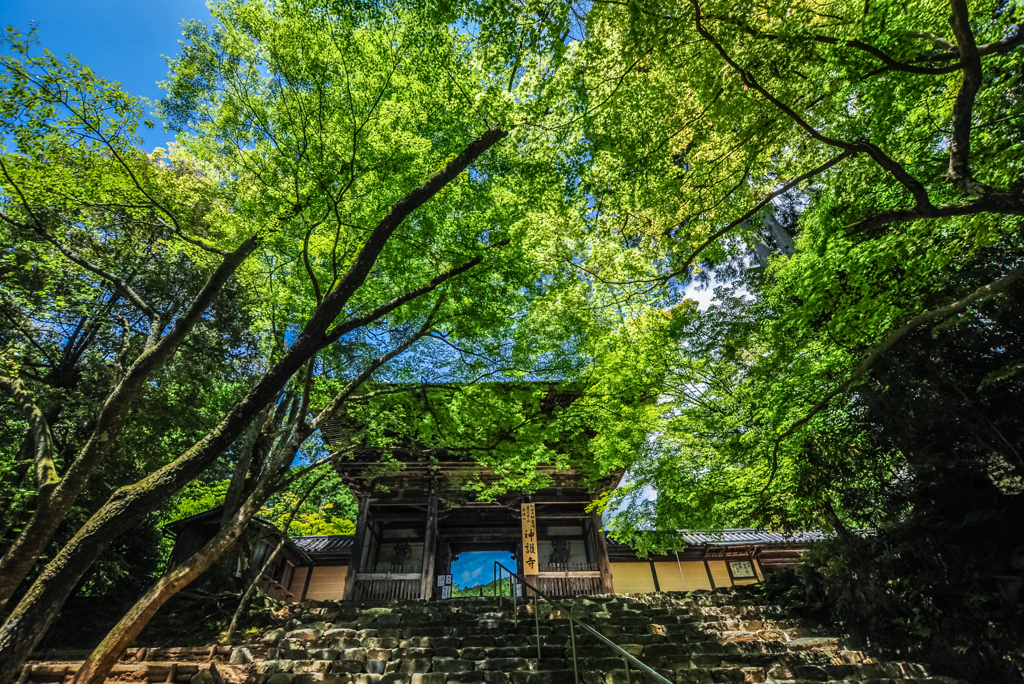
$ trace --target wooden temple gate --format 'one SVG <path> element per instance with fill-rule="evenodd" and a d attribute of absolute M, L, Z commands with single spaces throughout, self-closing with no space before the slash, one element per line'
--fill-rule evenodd
<path fill-rule="evenodd" d="M 402 462 L 401 470 L 382 471 L 379 452 L 372 447 L 349 443 L 352 426 L 339 417 L 321 429 L 325 445 L 350 444 L 347 454 L 334 460 L 334 467 L 360 503 L 344 591 L 345 599 L 429 599 L 438 595 L 436 576 L 451 574 L 451 566 L 460 554 L 485 551 L 510 553 L 507 567 L 530 575 L 541 592 L 561 596 L 585 593 L 611 593 L 612 587 L 608 553 L 600 517 L 586 511 L 600 494 L 617 486 L 622 473 L 613 473 L 593 487 L 585 486 L 582 472 L 542 467 L 538 471 L 546 487 L 531 493 L 508 493 L 488 502 L 477 500 L 475 491 L 458 484 L 471 481 L 488 485 L 497 483 L 500 477 L 463 453 L 431 452 L 432 459 L 409 443 L 409 452 L 392 450 L 388 453 Z M 579 395 L 572 390 L 541 384 L 515 387 L 498 383 L 492 388 L 496 395 L 510 395 L 515 391 L 541 392 L 540 412 L 549 415 L 572 404 Z M 529 568 L 524 567 L 522 512 L 527 509 L 536 528 L 536 548 L 530 539 Z"/>
<path fill-rule="evenodd" d="M 440 596 L 436 576 L 450 574 L 452 563 L 463 553 L 485 551 L 510 553 L 506 567 L 524 573 L 521 519 L 522 503 L 529 502 L 535 506 L 537 531 L 537 572 L 527 576 L 542 592 L 554 596 L 611 593 L 611 579 L 607 548 L 600 517 L 586 512 L 596 495 L 581 488 L 579 475 L 573 471 L 548 471 L 552 486 L 528 495 L 508 494 L 492 502 L 476 501 L 461 492 L 457 495 L 447 489 L 449 476 L 468 467 L 464 461 L 423 464 L 408 462 L 402 472 L 367 483 L 359 477 L 366 466 L 356 461 L 335 464 L 359 501 L 359 511 L 344 591 L 345 600 L 428 599 Z M 485 481 L 492 473 L 478 472 Z"/>

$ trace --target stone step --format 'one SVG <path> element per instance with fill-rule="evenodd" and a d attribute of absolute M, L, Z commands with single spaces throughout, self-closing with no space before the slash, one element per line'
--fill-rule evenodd
<path fill-rule="evenodd" d="M 517 657 L 532 658 L 537 658 L 537 649 L 536 645 L 530 645 L 528 646 L 509 646 L 495 647 L 487 649 L 486 656 L 488 658 Z M 566 651 L 564 644 L 546 644 L 542 643 L 540 650 L 542 658 L 560 658 Z"/>
<path fill-rule="evenodd" d="M 536 670 L 514 671 L 509 674 L 509 680 L 510 684 L 575 684 L 575 673 L 570 669 L 559 669 L 557 670 Z"/>
<path fill-rule="evenodd" d="M 154 682 L 168 682 L 189 683 L 201 672 L 212 670 L 217 673 L 217 666 L 207 662 L 194 662 L 165 661 L 133 664 L 121 663 L 115 664 L 111 671 L 111 675 L 118 678 L 125 676 L 130 677 L 131 681 Z M 26 683 L 45 683 L 63 682 L 68 678 L 76 675 L 83 662 L 79 661 L 56 663 L 27 664 L 22 670 L 18 681 Z M 191 649 L 182 648 L 177 651 L 184 652 Z M 224 655 L 224 651 L 218 651 L 215 655 Z M 210 647 L 204 650 L 209 653 Z"/>
<path fill-rule="evenodd" d="M 256 684 L 534 684 L 576 684 L 577 674 L 570 668 L 565 669 L 493 671 L 471 671 L 456 673 L 398 673 L 347 675 L 306 671 L 257 675 Z M 765 682 L 773 675 L 761 667 L 722 667 L 658 673 L 677 684 L 701 684 Z M 904 684 L 965 684 L 961 681 L 943 677 L 911 677 L 894 680 L 890 678 L 878 679 L 822 678 L 822 673 L 809 673 L 813 678 L 800 677 L 785 679 L 772 677 L 773 684 L 819 684 L 825 681 L 835 684 L 859 683 L 890 684 L 897 682 Z M 585 684 L 664 684 L 659 680 L 635 669 L 627 675 L 625 668 L 603 670 L 585 669 L 578 670 L 578 682 Z"/>

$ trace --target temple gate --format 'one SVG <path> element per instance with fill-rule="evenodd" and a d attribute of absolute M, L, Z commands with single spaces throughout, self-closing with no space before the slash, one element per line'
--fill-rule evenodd
<path fill-rule="evenodd" d="M 334 464 L 360 504 L 344 591 L 344 599 L 439 598 L 436 577 L 451 574 L 451 566 L 460 554 L 485 551 L 507 552 L 516 558 L 514 570 L 524 573 L 522 504 L 533 504 L 536 518 L 536 552 L 528 559 L 537 563 L 535 578 L 541 591 L 553 596 L 612 592 L 607 547 L 600 516 L 586 512 L 598 494 L 618 484 L 618 475 L 607 479 L 596 492 L 585 490 L 575 470 L 541 470 L 550 480 L 550 486 L 530 494 L 506 494 L 493 501 L 477 501 L 467 492 L 451 487 L 473 465 L 464 461 L 406 461 L 404 471 L 370 478 L 366 473 L 375 463 L 358 459 Z M 492 484 L 498 478 L 489 470 L 476 471 L 483 484 Z"/>

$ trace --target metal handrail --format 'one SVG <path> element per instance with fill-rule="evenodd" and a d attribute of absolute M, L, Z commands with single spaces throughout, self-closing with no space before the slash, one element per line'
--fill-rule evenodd
<path fill-rule="evenodd" d="M 516 626 L 518 624 L 515 585 L 520 583 L 534 591 L 534 607 L 535 627 L 537 634 L 538 661 L 541 659 L 541 652 L 539 626 L 539 598 L 546 600 L 549 604 L 563 613 L 570 620 L 570 634 L 575 680 L 576 684 L 580 681 L 578 668 L 574 625 L 578 625 L 586 632 L 613 649 L 623 660 L 625 664 L 627 684 L 630 682 L 630 662 L 637 669 L 651 676 L 663 684 L 673 684 L 673 682 L 642 662 L 593 628 L 572 615 L 571 611 L 563 605 L 549 597 L 527 582 L 523 576 L 510 570 L 498 561 L 494 561 L 494 587 L 499 600 L 499 608 L 503 602 L 498 580 L 502 578 L 499 568 L 510 574 L 510 592 L 513 603 L 513 614 Z"/>

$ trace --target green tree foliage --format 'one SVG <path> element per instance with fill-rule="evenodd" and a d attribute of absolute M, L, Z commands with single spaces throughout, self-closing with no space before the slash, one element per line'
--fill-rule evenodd
<path fill-rule="evenodd" d="M 795 235 L 795 253 L 747 271 L 710 311 L 675 318 L 676 356 L 666 377 L 662 426 L 656 455 L 635 465 L 634 493 L 654 483 L 662 497 L 620 516 L 622 531 L 749 524 L 784 529 L 827 523 L 836 514 L 848 524 L 864 524 L 858 513 L 904 487 L 907 445 L 880 436 L 862 399 L 867 373 L 914 326 L 965 316 L 976 301 L 1013 296 L 1001 293 L 1019 277 L 1021 193 L 1019 111 L 1021 36 L 1014 4 L 880 3 L 749 7 L 692 1 L 681 3 L 596 3 L 587 16 L 588 39 L 579 48 L 581 62 L 620 76 L 608 85 L 616 97 L 593 125 L 594 181 L 607 188 L 600 211 L 626 241 L 665 257 L 653 288 L 736 264 L 758 243 L 770 242 L 765 211 L 790 214 L 783 231 Z M 1004 442 L 1000 458 L 1019 476 L 1017 448 Z M 858 503 L 839 511 L 832 483 Z M 1016 361 L 1008 354 L 997 365 L 1010 374 Z"/>
<path fill-rule="evenodd" d="M 580 214 L 589 201 L 559 145 L 572 147 L 574 127 L 561 125 L 570 88 L 557 60 L 540 45 L 520 52 L 517 69 L 509 70 L 500 49 L 480 37 L 437 23 L 415 8 L 397 6 L 387 11 L 338 5 L 323 11 L 308 3 L 261 4 L 225 2 L 213 9 L 217 25 L 188 24 L 184 54 L 174 63 L 162 114 L 180 131 L 184 147 L 231 180 L 240 211 L 281 223 L 269 257 L 255 261 L 254 285 L 261 293 L 258 325 L 264 342 L 286 348 L 286 335 L 338 281 L 341 268 L 363 238 L 366 221 L 393 203 L 410 181 L 458 153 L 459 132 L 500 125 L 511 137 L 447 186 L 414 219 L 402 225 L 379 259 L 380 273 L 355 294 L 345 315 L 351 319 L 429 279 L 439 265 L 457 265 L 487 242 L 495 255 L 450 289 L 437 313 L 441 324 L 413 348 L 375 373 L 375 379 L 406 388 L 389 390 L 380 385 L 352 397 L 344 410 L 366 426 L 358 443 L 381 447 L 413 435 L 427 453 L 494 447 L 480 455 L 509 474 L 508 488 L 529 485 L 539 462 L 565 458 L 545 445 L 554 439 L 535 421 L 541 389 L 506 397 L 492 387 L 513 381 L 578 383 L 590 400 L 591 423 L 604 411 L 596 444 L 610 461 L 622 461 L 623 442 L 643 443 L 642 400 L 649 385 L 639 370 L 659 355 L 667 318 L 639 307 L 623 311 L 620 294 L 582 277 L 575 264 L 595 249 L 630 258 L 615 242 L 592 236 Z M 326 406 L 351 378 L 353 370 L 378 355 L 425 313 L 430 302 L 417 300 L 381 322 L 344 337 L 318 357 L 311 405 Z M 562 127 L 553 129 L 533 123 L 548 119 Z"/>
<path fill-rule="evenodd" d="M 506 577 L 504 579 L 492 580 L 484 584 L 470 587 L 463 587 L 457 584 L 453 585 L 452 594 L 453 598 L 480 596 L 500 596 L 510 600 L 511 582 L 510 578 Z"/>
<path fill-rule="evenodd" d="M 290 488 L 290 497 L 293 502 L 306 495 L 298 509 L 297 520 L 293 522 L 288 534 L 295 536 L 310 534 L 353 534 L 358 505 L 354 498 L 336 473 L 329 470 L 322 479 L 317 479 L 323 473 L 312 473 L 294 481 Z M 266 518 L 272 519 L 273 509 L 277 508 L 283 512 L 294 508 L 294 504 L 285 501 L 283 497 L 279 502 L 272 498 L 268 503 L 272 511 Z"/>
<path fill-rule="evenodd" d="M 347 487 L 333 471 L 328 471 L 325 477 L 316 482 L 309 494 L 303 498 L 313 482 L 324 472 L 312 471 L 307 475 L 292 480 L 287 488 L 271 497 L 258 516 L 293 537 L 309 535 L 344 535 L 353 534 L 357 505 Z M 231 480 L 227 479 L 208 484 L 198 479 L 188 484 L 176 499 L 165 521 L 170 522 L 208 511 L 224 504 Z M 290 525 L 285 530 L 285 524 L 292 515 L 297 503 L 298 509 Z"/>

